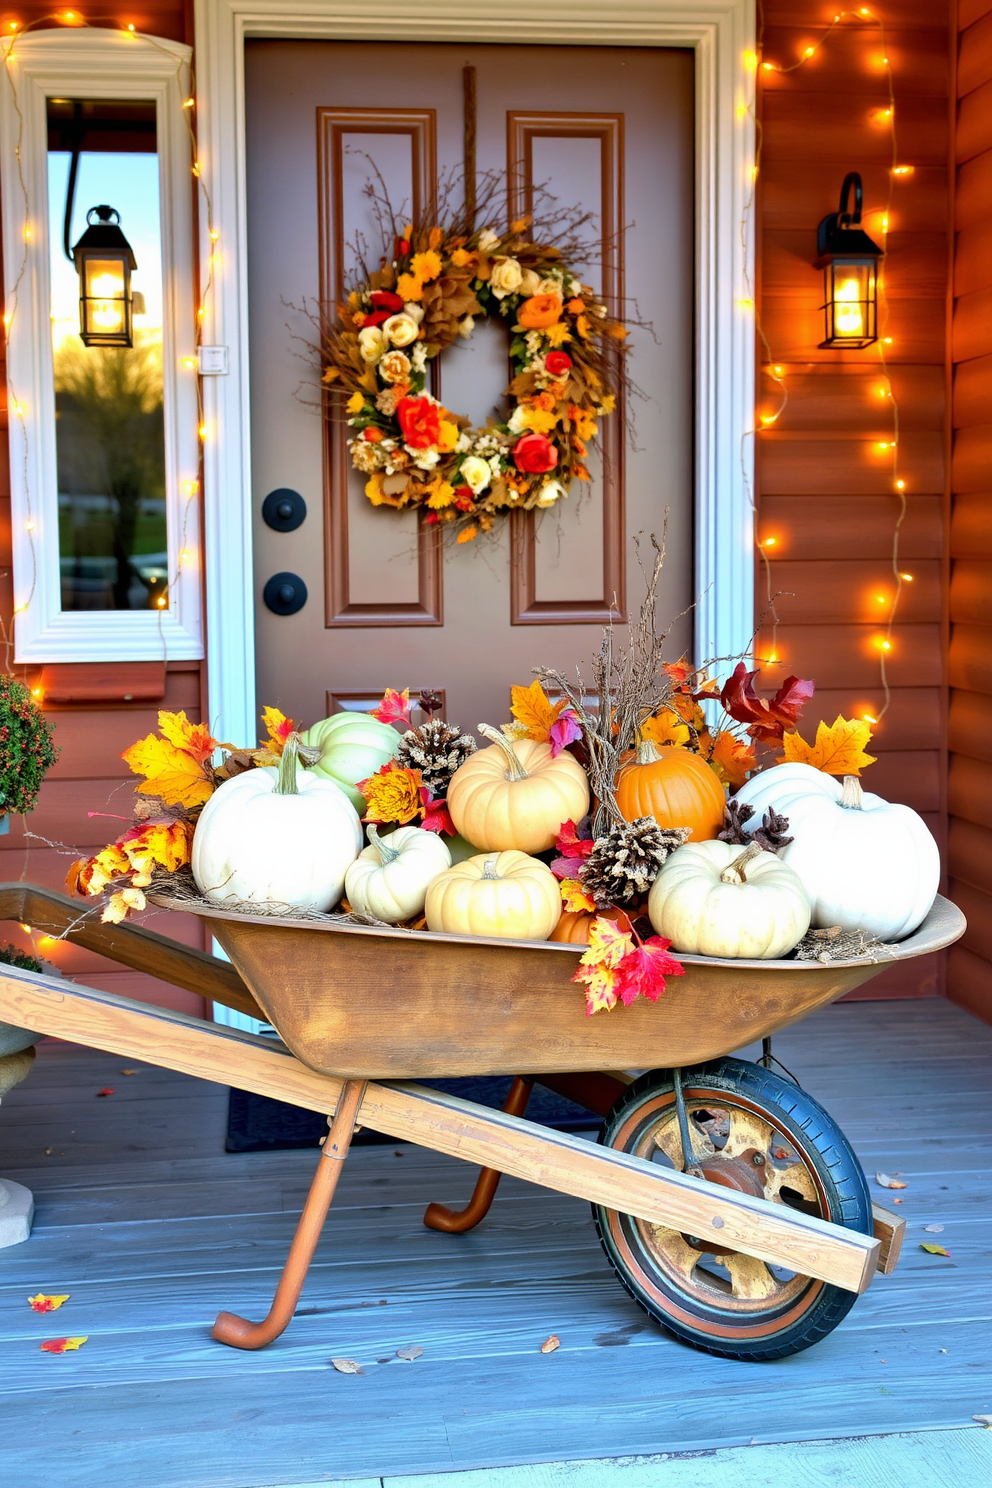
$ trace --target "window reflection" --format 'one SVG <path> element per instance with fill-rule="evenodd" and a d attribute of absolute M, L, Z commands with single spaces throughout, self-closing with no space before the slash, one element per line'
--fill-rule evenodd
<path fill-rule="evenodd" d="M 48 154 L 52 325 L 55 384 L 62 610 L 161 610 L 168 605 L 166 498 L 163 409 L 161 232 L 154 104 L 50 99 Z M 86 229 L 88 211 L 103 203 L 115 207 L 137 266 L 132 275 L 133 346 L 84 346 L 80 336 L 80 281 L 67 251 Z M 66 223 L 67 198 L 73 207 Z"/>

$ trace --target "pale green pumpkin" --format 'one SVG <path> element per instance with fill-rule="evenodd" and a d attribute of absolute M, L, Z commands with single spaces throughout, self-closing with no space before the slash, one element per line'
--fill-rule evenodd
<path fill-rule="evenodd" d="M 304 744 L 320 750 L 320 759 L 312 768 L 314 774 L 333 781 L 344 791 L 361 815 L 365 810 L 365 801 L 355 784 L 374 774 L 395 755 L 401 737 L 395 729 L 363 712 L 343 711 L 312 726 L 302 736 Z"/>

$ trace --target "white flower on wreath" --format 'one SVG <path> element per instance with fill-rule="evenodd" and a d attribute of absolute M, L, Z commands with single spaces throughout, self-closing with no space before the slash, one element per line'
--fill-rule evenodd
<path fill-rule="evenodd" d="M 517 434 L 522 432 L 527 428 L 526 417 L 526 411 L 522 404 L 518 404 L 507 422 L 507 426 L 511 433 Z"/>
<path fill-rule="evenodd" d="M 517 293 L 520 289 L 523 272 L 518 261 L 513 258 L 503 258 L 495 260 L 490 279 L 490 285 L 492 292 L 496 298 L 501 300 L 512 294 Z"/>
<path fill-rule="evenodd" d="M 421 470 L 430 471 L 437 465 L 441 457 L 440 452 L 435 449 L 417 451 L 406 445 L 406 448 L 413 458 L 414 465 Z"/>
<path fill-rule="evenodd" d="M 361 472 L 370 474 L 377 470 L 380 463 L 376 446 L 361 440 L 355 440 L 350 443 L 351 455 L 353 466 Z"/>
<path fill-rule="evenodd" d="M 541 351 L 543 339 L 540 331 L 532 330 L 527 332 L 525 339 L 525 345 L 528 352 L 532 357 Z"/>
<path fill-rule="evenodd" d="M 478 240 L 478 247 L 481 252 L 488 253 L 498 244 L 500 240 L 499 235 L 490 229 L 485 229 L 480 234 Z"/>
<path fill-rule="evenodd" d="M 422 343 L 413 346 L 411 355 L 414 369 L 418 372 L 423 372 L 426 367 L 427 353 L 426 346 Z"/>
<path fill-rule="evenodd" d="M 536 293 L 541 294 L 548 294 L 561 296 L 563 287 L 561 279 L 553 276 L 549 276 L 541 279 Z"/>
<path fill-rule="evenodd" d="M 469 434 L 463 430 L 459 435 L 455 448 L 456 452 L 461 453 L 469 451 L 472 447 L 472 442 Z"/>
<path fill-rule="evenodd" d="M 372 364 L 377 363 L 389 347 L 389 342 L 381 327 L 363 327 L 359 332 L 358 337 L 360 354 L 365 362 Z"/>
<path fill-rule="evenodd" d="M 410 375 L 412 365 L 410 359 L 404 352 L 397 349 L 392 349 L 382 356 L 378 365 L 378 374 L 383 381 L 392 384 L 406 382 Z"/>
<path fill-rule="evenodd" d="M 559 500 L 567 496 L 567 490 L 561 482 L 556 480 L 551 480 L 544 483 L 538 493 L 536 504 L 539 508 L 546 508 L 552 506 Z"/>
<path fill-rule="evenodd" d="M 475 455 L 471 455 L 461 463 L 460 476 L 477 497 L 490 483 L 492 474 L 488 462 Z"/>
<path fill-rule="evenodd" d="M 419 327 L 416 321 L 404 311 L 396 313 L 383 323 L 382 331 L 392 346 L 401 348 L 409 345 L 417 339 L 419 332 Z"/>
<path fill-rule="evenodd" d="M 409 302 L 404 304 L 403 309 L 403 313 L 409 316 L 418 326 L 422 323 L 425 314 L 424 307 L 414 302 Z"/>
<path fill-rule="evenodd" d="M 519 292 L 524 298 L 529 298 L 538 293 L 543 282 L 535 270 L 529 268 L 523 271 L 519 288 Z"/>
<path fill-rule="evenodd" d="M 465 315 L 458 323 L 458 334 L 462 339 L 467 339 L 472 335 L 475 325 L 475 318 L 471 315 Z"/>

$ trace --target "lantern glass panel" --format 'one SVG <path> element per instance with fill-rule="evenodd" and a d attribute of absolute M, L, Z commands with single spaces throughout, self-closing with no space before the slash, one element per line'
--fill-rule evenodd
<path fill-rule="evenodd" d="M 49 100 L 49 243 L 62 607 L 65 611 L 167 609 L 168 579 L 162 346 L 163 290 L 159 168 L 154 104 L 79 100 Z M 73 246 L 87 227 L 87 211 L 100 203 L 114 206 L 137 265 L 127 288 L 126 254 L 104 249 L 84 259 L 81 276 L 63 251 L 63 230 L 73 141 L 81 120 L 84 125 L 68 239 Z M 85 345 L 80 333 L 84 330 L 120 338 L 117 344 Z"/>
<path fill-rule="evenodd" d="M 873 261 L 836 257 L 825 270 L 825 302 L 826 335 L 822 347 L 865 347 L 876 340 L 876 266 Z"/>

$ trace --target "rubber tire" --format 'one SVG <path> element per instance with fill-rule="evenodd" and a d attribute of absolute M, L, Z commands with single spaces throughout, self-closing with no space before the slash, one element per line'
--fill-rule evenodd
<path fill-rule="evenodd" d="M 827 1198 L 829 1220 L 865 1234 L 873 1233 L 871 1201 L 865 1174 L 847 1138 L 819 1103 L 792 1082 L 759 1065 L 728 1056 L 682 1072 L 684 1086 L 712 1088 L 715 1096 L 738 1094 L 763 1107 L 794 1143 L 814 1169 Z M 752 1361 L 776 1359 L 800 1352 L 824 1338 L 839 1324 L 857 1299 L 856 1294 L 826 1282 L 806 1310 L 780 1333 L 764 1334 L 750 1342 L 739 1337 L 726 1342 L 669 1315 L 644 1292 L 616 1248 L 610 1229 L 609 1210 L 594 1204 L 593 1213 L 601 1244 L 619 1279 L 638 1305 L 664 1328 L 700 1350 L 723 1357 Z M 615 1135 L 638 1105 L 675 1088 L 671 1071 L 646 1072 L 629 1087 L 610 1112 L 599 1141 L 613 1148 Z"/>

